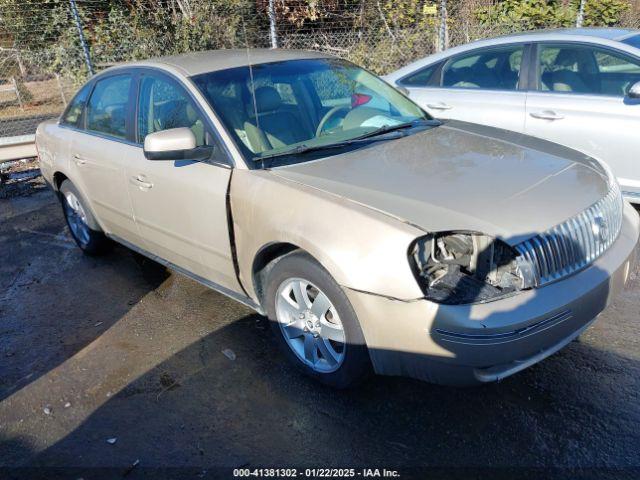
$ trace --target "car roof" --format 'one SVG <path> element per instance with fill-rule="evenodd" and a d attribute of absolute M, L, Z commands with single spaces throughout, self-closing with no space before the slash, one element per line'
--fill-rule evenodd
<path fill-rule="evenodd" d="M 526 36 L 530 36 L 550 34 L 555 36 L 560 35 L 589 37 L 612 40 L 621 40 L 629 36 L 640 34 L 640 30 L 636 29 L 618 28 L 584 27 L 580 28 L 571 28 L 551 29 L 537 30 L 504 35 L 493 38 L 508 38 Z"/>
<path fill-rule="evenodd" d="M 331 56 L 320 52 L 299 50 L 277 49 L 224 49 L 189 53 L 172 56 L 169 56 L 134 62 L 120 63 L 118 67 L 144 66 L 149 67 L 171 67 L 181 70 L 184 75 L 191 76 L 203 73 L 251 65 L 282 61 L 317 58 L 332 58 Z"/>
<path fill-rule="evenodd" d="M 548 41 L 560 41 L 567 40 L 589 42 L 607 45 L 626 51 L 637 52 L 636 48 L 620 42 L 625 39 L 640 34 L 640 30 L 620 28 L 573 28 L 538 30 L 516 33 L 481 39 L 447 49 L 441 52 L 435 53 L 422 58 L 384 76 L 387 81 L 393 82 L 419 69 L 455 55 L 461 53 L 478 48 L 504 45 L 510 43 Z"/>

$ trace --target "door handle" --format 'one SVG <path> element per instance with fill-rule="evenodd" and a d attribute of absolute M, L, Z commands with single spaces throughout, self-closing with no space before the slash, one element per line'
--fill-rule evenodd
<path fill-rule="evenodd" d="M 560 120 L 564 118 L 564 116 L 556 113 L 556 112 L 549 110 L 544 110 L 546 111 L 536 112 L 532 112 L 531 111 L 530 116 L 537 119 L 552 120 Z"/>
<path fill-rule="evenodd" d="M 76 153 L 74 155 L 73 153 L 73 158 L 74 162 L 78 165 L 82 165 L 86 163 L 86 159 L 85 159 L 80 155 Z"/>
<path fill-rule="evenodd" d="M 439 103 L 426 104 L 427 108 L 439 110 L 449 110 L 453 108 L 453 107 L 449 105 L 442 102 L 437 102 Z"/>
<path fill-rule="evenodd" d="M 141 189 L 145 189 L 147 190 L 152 188 L 154 183 L 146 181 L 146 177 L 142 175 L 136 175 L 138 176 L 131 177 L 130 181 L 133 185 L 137 186 Z"/>

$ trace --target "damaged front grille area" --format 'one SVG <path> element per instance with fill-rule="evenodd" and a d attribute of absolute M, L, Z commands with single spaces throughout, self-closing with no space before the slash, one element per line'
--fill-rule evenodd
<path fill-rule="evenodd" d="M 558 280 L 586 268 L 609 248 L 617 238 L 621 229 L 623 214 L 623 201 L 618 184 L 614 181 L 610 190 L 606 196 L 581 213 L 558 225 L 515 246 L 518 253 L 531 265 L 535 281 L 535 286 L 541 286 Z"/>
<path fill-rule="evenodd" d="M 489 302 L 515 293 L 526 285 L 525 279 L 519 273 L 515 250 L 502 241 L 474 232 L 439 232 L 418 239 L 410 252 L 418 281 L 425 294 L 425 298 L 436 303 L 450 305 L 457 305 Z"/>

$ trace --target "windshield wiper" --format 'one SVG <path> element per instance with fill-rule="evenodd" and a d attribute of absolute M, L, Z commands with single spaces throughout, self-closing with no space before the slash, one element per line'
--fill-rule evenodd
<path fill-rule="evenodd" d="M 368 132 L 351 140 L 360 140 L 382 135 L 392 132 L 404 129 L 411 128 L 424 125 L 431 125 L 435 126 L 441 124 L 438 122 L 436 123 L 430 120 L 414 120 L 414 121 L 402 123 L 394 125 L 384 125 L 372 131 Z"/>
<path fill-rule="evenodd" d="M 344 147 L 353 144 L 355 139 L 351 140 L 327 144 L 314 146 L 309 146 L 304 144 L 285 151 L 266 155 L 262 156 L 258 156 L 253 158 L 254 161 L 259 161 L 272 158 L 286 156 L 302 154 L 310 152 Z"/>
<path fill-rule="evenodd" d="M 417 121 L 408 122 L 395 125 L 384 125 L 374 130 L 348 140 L 327 144 L 311 146 L 304 144 L 300 145 L 288 150 L 263 156 L 258 156 L 253 158 L 254 162 L 277 157 L 304 154 L 310 152 L 346 147 L 360 142 L 360 141 L 374 137 L 383 135 L 391 132 L 423 125 L 431 125 L 435 126 L 440 125 L 440 122 L 429 120 L 415 120 Z"/>

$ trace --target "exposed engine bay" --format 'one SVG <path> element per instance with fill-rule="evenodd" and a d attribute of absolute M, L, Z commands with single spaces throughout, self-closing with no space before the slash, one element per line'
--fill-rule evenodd
<path fill-rule="evenodd" d="M 441 233 L 427 236 L 416 242 L 413 252 L 413 257 L 417 266 L 419 279 L 422 283 L 422 287 L 428 299 L 440 304 L 463 304 L 487 302 L 513 293 L 529 286 L 521 274 L 515 251 L 505 243 L 485 235 L 474 233 Z"/>

